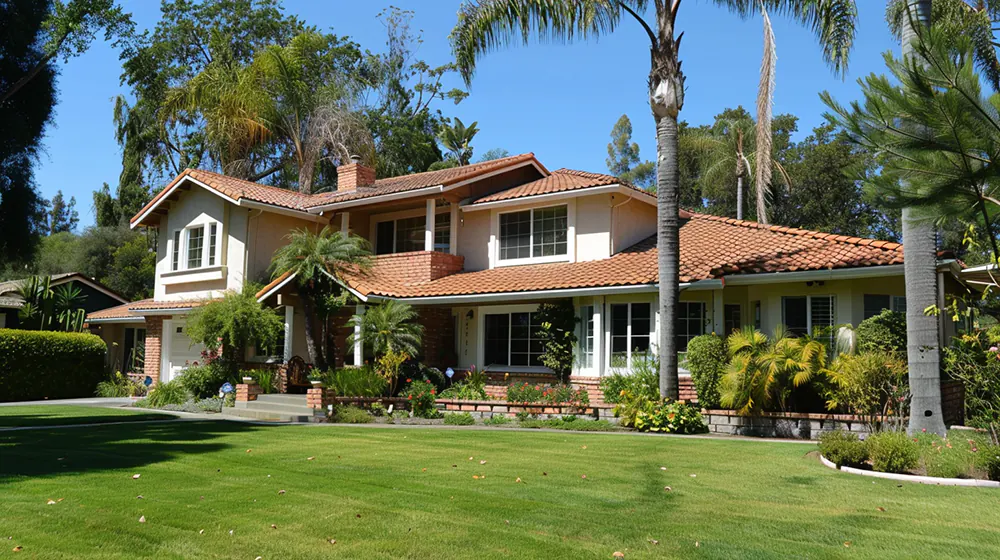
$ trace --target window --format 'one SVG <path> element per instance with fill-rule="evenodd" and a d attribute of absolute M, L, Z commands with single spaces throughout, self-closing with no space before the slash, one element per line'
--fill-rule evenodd
<path fill-rule="evenodd" d="M 216 263 L 217 232 L 217 224 L 212 223 L 209 227 L 209 237 L 208 260 L 208 266 L 214 266 Z"/>
<path fill-rule="evenodd" d="M 652 321 L 651 304 L 647 303 L 625 303 L 610 305 L 611 339 L 611 362 L 613 367 L 619 367 L 633 364 L 635 357 L 643 355 L 650 350 L 651 344 Z"/>
<path fill-rule="evenodd" d="M 434 247 L 434 251 L 445 253 L 450 252 L 450 213 L 441 213 L 435 215 Z"/>
<path fill-rule="evenodd" d="M 783 323 L 791 333 L 797 336 L 811 334 L 827 341 L 828 348 L 832 348 L 832 343 L 834 335 L 833 328 L 835 321 L 835 296 L 800 296 L 798 297 L 782 297 L 782 304 Z"/>
<path fill-rule="evenodd" d="M 590 369 L 594 367 L 595 335 L 594 306 L 582 306 L 580 309 L 580 323 L 581 331 L 578 336 L 579 342 L 580 367 L 583 369 Z"/>
<path fill-rule="evenodd" d="M 281 331 L 278 338 L 272 347 L 266 348 L 259 343 L 255 343 L 253 351 L 253 355 L 254 361 L 284 361 L 284 352 L 286 333 L 288 330 L 288 324 L 286 321 L 285 326 Z M 285 308 L 279 307 L 279 315 L 283 316 Z"/>
<path fill-rule="evenodd" d="M 500 261 L 508 260 L 562 256 L 568 254 L 568 228 L 567 205 L 500 214 L 499 218 L 500 240 Z"/>
<path fill-rule="evenodd" d="M 864 320 L 880 313 L 884 310 L 890 309 L 895 312 L 906 313 L 906 298 L 903 296 L 895 296 L 871 294 L 866 294 L 863 296 Z"/>
<path fill-rule="evenodd" d="M 396 221 L 395 230 L 395 252 L 405 252 L 420 251 L 424 250 L 424 234 L 426 227 L 426 217 L 422 216 L 417 217 L 402 219 Z"/>
<path fill-rule="evenodd" d="M 171 270 L 179 270 L 179 261 L 181 238 L 181 230 L 174 231 L 172 253 Z"/>
<path fill-rule="evenodd" d="M 543 352 L 543 342 L 539 336 L 541 325 L 537 321 L 537 313 L 519 312 L 506 314 L 485 314 L 485 359 L 488 366 L 498 365 L 511 366 L 541 366 L 540 357 Z"/>
<path fill-rule="evenodd" d="M 705 302 L 679 302 L 678 306 L 677 319 L 678 323 L 677 330 L 677 348 L 679 352 L 685 352 L 689 341 L 695 337 L 700 335 L 705 334 Z"/>
<path fill-rule="evenodd" d="M 892 310 L 896 312 L 906 314 L 906 300 L 905 296 L 892 296 Z"/>
<path fill-rule="evenodd" d="M 385 221 L 383 222 L 378 222 L 376 226 L 376 254 L 380 255 L 393 253 L 394 249 L 395 235 L 394 237 L 395 221 Z"/>
<path fill-rule="evenodd" d="M 204 239 L 204 225 L 187 230 L 187 269 L 198 268 L 202 266 L 202 262 Z"/>
<path fill-rule="evenodd" d="M 761 301 L 756 300 L 752 302 L 753 314 L 753 324 L 755 329 L 760 330 L 762 324 Z"/>
<path fill-rule="evenodd" d="M 741 308 L 739 304 L 724 304 L 724 324 L 725 332 L 721 334 L 726 337 L 731 333 L 738 330 L 742 327 L 741 316 Z"/>

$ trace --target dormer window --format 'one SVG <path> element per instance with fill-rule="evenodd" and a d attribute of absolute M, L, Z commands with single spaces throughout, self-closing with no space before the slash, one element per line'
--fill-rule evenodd
<path fill-rule="evenodd" d="M 217 266 L 221 260 L 219 248 L 221 233 L 221 224 L 215 222 L 192 225 L 173 232 L 169 247 L 171 271 L 192 270 Z"/>
<path fill-rule="evenodd" d="M 187 269 L 199 268 L 202 265 L 204 238 L 204 226 L 187 229 Z"/>
<path fill-rule="evenodd" d="M 549 261 L 562 260 L 568 253 L 568 214 L 566 205 L 555 206 L 499 214 L 499 261 Z"/>

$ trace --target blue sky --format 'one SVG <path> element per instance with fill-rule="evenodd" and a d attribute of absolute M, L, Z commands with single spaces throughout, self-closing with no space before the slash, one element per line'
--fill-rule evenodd
<path fill-rule="evenodd" d="M 459 105 L 442 106 L 445 113 L 468 122 L 477 121 L 481 130 L 474 143 L 478 153 L 501 147 L 513 153 L 534 152 L 549 169 L 564 167 L 603 172 L 610 128 L 623 113 L 630 115 L 643 158 L 652 159 L 655 154 L 654 126 L 646 97 L 649 66 L 648 41 L 637 23 L 626 21 L 614 34 L 586 43 L 548 43 L 519 46 L 489 54 L 479 64 L 468 98 Z M 115 188 L 120 170 L 120 150 L 115 140 L 112 120 L 113 98 L 126 90 L 118 83 L 121 70 L 117 51 L 99 41 L 86 53 L 61 65 L 60 92 L 53 125 L 48 129 L 36 179 L 44 197 L 50 198 L 59 190 L 76 197 L 81 229 L 94 223 L 91 193 L 105 181 Z M 762 45 L 761 19 L 743 21 L 706 0 L 687 0 L 682 6 L 677 27 L 685 32 L 681 53 L 688 86 L 682 119 L 694 124 L 709 123 L 724 107 L 754 107 Z M 896 48 L 884 22 L 884 2 L 859 1 L 859 28 L 847 78 L 836 77 L 824 62 L 813 34 L 782 17 L 773 17 L 778 53 L 775 112 L 799 115 L 799 140 L 824 121 L 818 92 L 829 89 L 842 102 L 858 96 L 857 77 L 884 70 L 882 52 Z M 385 30 L 376 15 L 390 3 L 345 1 L 285 0 L 286 11 L 300 16 L 309 23 L 348 36 L 373 52 L 384 48 Z M 455 21 L 459 0 L 396 0 L 392 3 L 415 11 L 413 27 L 424 31 L 418 57 L 435 66 L 451 59 L 447 36 Z M 148 0 L 122 0 L 141 28 L 152 28 L 159 19 L 159 3 Z M 457 77 L 449 87 L 462 85 Z"/>

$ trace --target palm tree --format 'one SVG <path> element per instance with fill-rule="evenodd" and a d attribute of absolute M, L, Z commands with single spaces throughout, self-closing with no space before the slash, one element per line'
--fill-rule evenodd
<path fill-rule="evenodd" d="M 469 165 L 473 153 L 471 142 L 474 137 L 479 131 L 477 127 L 478 121 L 474 122 L 467 126 L 456 116 L 454 120 L 456 124 L 453 126 L 443 125 L 438 137 L 444 147 L 449 151 L 452 158 L 460 165 Z"/>
<path fill-rule="evenodd" d="M 329 340 L 321 346 L 316 344 L 317 308 L 317 299 L 323 296 L 329 289 L 338 289 L 336 285 L 331 286 L 330 281 L 343 285 L 345 274 L 367 271 L 370 266 L 370 253 L 363 238 L 352 235 L 345 235 L 326 225 L 318 234 L 305 229 L 295 230 L 287 236 L 289 243 L 275 252 L 271 264 L 273 279 L 288 273 L 296 275 L 298 293 L 302 301 L 305 323 L 305 333 L 308 353 L 313 364 L 317 369 L 324 370 L 334 361 L 335 349 L 327 351 Z"/>
<path fill-rule="evenodd" d="M 369 346 L 378 355 L 389 353 L 403 353 L 410 357 L 417 356 L 420 351 L 423 326 L 416 322 L 418 315 L 415 309 L 409 304 L 393 300 L 387 300 L 379 305 L 369 308 L 362 314 L 355 314 L 348 323 L 357 329 L 349 335 L 347 343 L 352 345 L 359 341 Z"/>
<path fill-rule="evenodd" d="M 574 39 L 596 37 L 616 30 L 624 17 L 635 19 L 650 41 L 651 66 L 648 92 L 657 132 L 658 251 L 660 324 L 659 340 L 660 362 L 660 392 L 665 398 L 678 399 L 676 327 L 679 275 L 679 220 L 678 116 L 684 103 L 684 79 L 679 52 L 682 35 L 676 35 L 675 23 L 682 0 L 482 0 L 463 2 L 451 37 L 457 64 L 467 84 L 471 81 L 479 57 L 515 41 L 528 42 L 533 34 L 540 38 Z M 746 18 L 763 7 L 775 13 L 784 13 L 815 31 L 824 50 L 824 58 L 838 70 L 844 69 L 853 43 L 856 12 L 854 0 L 713 0 Z M 651 4 L 655 8 L 654 22 L 651 27 L 641 15 Z"/>

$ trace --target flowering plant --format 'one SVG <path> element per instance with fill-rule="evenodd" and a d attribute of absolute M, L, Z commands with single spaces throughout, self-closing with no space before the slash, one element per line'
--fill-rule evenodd
<path fill-rule="evenodd" d="M 659 404 L 650 411 L 641 411 L 637 413 L 635 420 L 634 427 L 641 431 L 688 434 L 706 432 L 706 426 L 698 409 L 686 404 L 673 401 Z"/>
<path fill-rule="evenodd" d="M 507 389 L 507 402 L 519 403 L 567 404 L 580 409 L 589 405 L 589 395 L 585 389 L 577 389 L 567 385 L 553 385 L 547 386 L 524 382 L 509 385 Z"/>
<path fill-rule="evenodd" d="M 437 397 L 437 390 L 432 382 L 424 380 L 418 380 L 408 385 L 400 395 L 406 398 L 410 409 L 415 417 L 430 418 L 437 417 L 438 413 L 435 407 L 435 401 Z"/>

